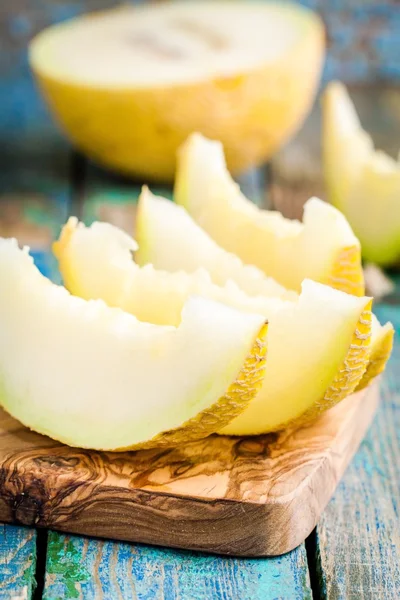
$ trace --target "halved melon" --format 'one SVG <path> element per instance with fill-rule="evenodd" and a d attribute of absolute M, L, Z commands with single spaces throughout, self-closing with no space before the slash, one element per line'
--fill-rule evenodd
<path fill-rule="evenodd" d="M 354 106 L 344 85 L 339 82 L 332 82 L 326 88 L 323 99 L 323 142 L 324 172 L 330 201 L 345 214 L 361 242 L 363 255 L 367 260 L 384 266 L 400 262 L 400 163 L 381 151 L 375 150 L 372 139 L 362 128 Z"/>
<path fill-rule="evenodd" d="M 71 295 L 63 288 L 53 284 L 39 273 L 27 251 L 19 249 L 15 240 L 0 239 L 0 318 L 1 334 L 0 357 L 0 404 L 14 417 L 30 428 L 71 445 L 98 449 L 115 450 L 177 443 L 206 436 L 226 424 L 246 407 L 260 386 L 265 360 L 265 320 L 262 316 L 242 312 L 202 298 L 190 298 L 183 308 L 180 326 L 158 326 L 140 322 L 131 315 L 109 307 L 101 301 L 87 302 Z"/>
<path fill-rule="evenodd" d="M 355 295 L 364 295 L 364 286 L 360 245 L 344 216 L 333 207 L 315 198 L 310 199 L 305 205 L 303 223 L 286 219 L 278 212 L 262 210 L 246 199 L 228 172 L 221 143 L 208 140 L 199 134 L 192 134 L 179 152 L 175 188 L 176 203 L 183 205 L 197 222 L 223 248 L 238 255 L 245 263 L 255 265 L 286 287 L 298 291 L 304 278 L 309 278 Z"/>
<path fill-rule="evenodd" d="M 265 285 L 259 284 L 262 280 L 262 272 L 251 266 L 243 264 L 235 255 L 228 253 L 218 246 L 195 222 L 183 208 L 163 198 L 154 196 L 146 189 L 140 196 L 136 223 L 137 227 L 136 232 L 140 247 L 135 255 L 141 263 L 151 263 L 155 267 L 173 272 L 181 269 L 191 272 L 202 267 L 206 268 L 214 282 L 225 284 L 231 279 L 245 292 L 253 295 L 255 291 L 268 297 L 278 296 L 284 299 L 296 300 L 296 292 L 284 292 L 282 288 L 276 288 L 276 283 L 272 286 L 273 279 L 264 277 Z M 371 359 L 359 385 L 359 389 L 363 388 L 377 375 L 384 370 L 391 353 L 393 338 L 393 327 L 389 322 L 382 327 L 372 314 Z M 254 309 L 263 312 L 268 306 L 262 304 L 256 309 L 256 303 Z M 250 279 L 244 275 L 249 272 L 253 275 Z M 254 285 L 254 274 L 258 276 Z M 222 296 L 219 300 L 226 301 Z M 134 243 L 131 238 L 130 245 Z"/>
<path fill-rule="evenodd" d="M 136 220 L 136 230 L 135 234 L 139 247 L 134 249 L 136 262 L 141 265 L 152 264 L 158 269 L 164 269 L 168 271 L 177 271 L 182 270 L 192 274 L 200 268 L 206 269 L 215 284 L 223 286 L 229 281 L 233 281 L 248 295 L 261 295 L 286 298 L 295 298 L 296 294 L 288 290 L 253 265 L 245 265 L 239 257 L 221 248 L 190 216 L 185 209 L 161 197 L 153 195 L 145 186 L 139 198 Z"/>
<path fill-rule="evenodd" d="M 152 265 L 140 268 L 132 261 L 130 250 L 136 246 L 123 232 L 110 225 L 95 223 L 89 228 L 77 224 L 76 220 L 70 220 L 64 229 L 55 250 L 66 285 L 72 292 L 88 298 L 102 298 L 110 304 L 146 317 L 150 321 L 166 324 L 176 324 L 176 317 L 189 296 L 194 293 L 220 300 L 244 311 L 258 311 L 267 317 L 269 322 L 267 366 L 262 389 L 246 410 L 227 427 L 222 429 L 225 434 L 257 434 L 279 429 L 288 424 L 308 419 L 338 402 L 353 391 L 360 381 L 368 362 L 371 324 L 370 299 L 352 296 L 309 280 L 304 280 L 300 297 L 295 301 L 247 295 L 230 281 L 223 288 L 212 284 L 203 271 L 171 273 L 156 271 Z"/>
<path fill-rule="evenodd" d="M 173 180 L 176 150 L 191 132 L 198 130 L 222 140 L 226 146 L 230 168 L 239 171 L 264 160 L 298 128 L 311 106 L 319 80 L 324 54 L 324 32 L 322 22 L 316 14 L 298 5 L 278 2 L 212 1 L 154 3 L 140 7 L 126 6 L 81 17 L 48 28 L 34 39 L 30 47 L 30 63 L 52 111 L 72 141 L 96 160 L 119 170 L 161 180 Z"/>

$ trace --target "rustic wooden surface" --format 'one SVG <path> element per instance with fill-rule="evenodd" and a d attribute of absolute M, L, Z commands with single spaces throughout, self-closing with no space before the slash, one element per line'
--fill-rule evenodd
<path fill-rule="evenodd" d="M 288 555 L 265 560 L 224 558 L 181 550 L 171 550 L 103 541 L 98 543 L 86 538 L 53 534 L 49 536 L 46 571 L 46 580 L 43 598 L 47 600 L 62 598 L 78 598 L 82 600 L 118 599 L 159 600 L 274 600 L 278 599 L 293 600 L 312 600 L 312 595 L 308 574 L 306 553 L 303 546 Z"/>
<path fill-rule="evenodd" d="M 217 600 L 246 600 L 247 583 L 253 598 L 282 598 L 288 600 L 312 597 L 307 573 L 310 569 L 314 598 L 341 599 L 354 598 L 399 600 L 399 541 L 393 534 L 398 524 L 399 504 L 399 391 L 398 364 L 400 349 L 396 341 L 394 358 L 383 381 L 384 400 L 375 422 L 327 508 L 315 535 L 307 539 L 308 559 L 306 563 L 304 545 L 285 557 L 256 561 L 243 559 L 235 561 L 235 570 L 228 570 L 232 559 L 205 557 L 202 570 L 197 565 L 197 554 L 68 537 L 62 534 L 50 533 L 48 543 L 48 558 L 45 598 L 132 598 L 135 589 L 137 598 L 194 599 L 196 586 L 207 586 L 207 577 L 218 581 L 212 592 Z M 49 258 L 46 243 L 71 209 L 70 199 L 75 201 L 73 212 L 77 214 L 84 185 L 80 169 L 72 168 L 68 181 L 64 174 L 70 162 L 61 139 L 57 137 L 28 72 L 25 51 L 26 41 L 42 26 L 99 4 L 100 0 L 33 0 L 16 0 L 0 5 L 0 26 L 2 45 L 0 60 L 0 210 L 0 223 L 3 231 L 16 232 L 30 240 L 34 231 L 35 256 L 44 272 L 54 274 L 54 264 Z M 400 72 L 400 13 L 397 0 L 329 0 L 305 0 L 311 7 L 326 11 L 331 47 L 325 75 L 360 81 L 398 81 Z M 318 191 L 318 169 L 305 159 L 317 145 L 306 127 L 293 149 L 283 151 L 272 167 L 273 203 L 300 214 L 293 193 L 302 198 Z M 0 531 L 0 600 L 12 598 L 22 590 L 22 597 L 30 597 L 34 584 L 35 558 L 35 530 L 23 527 L 5 526 Z M 400 136 L 400 104 L 398 91 L 380 86 L 378 90 L 354 90 L 357 107 L 379 145 L 397 154 Z M 103 183 L 93 193 L 93 204 L 81 207 L 89 219 L 110 216 L 121 223 L 132 210 L 128 202 L 131 186 L 103 177 Z M 152 562 L 157 561 L 157 581 L 152 588 L 145 585 L 143 574 Z M 399 307 L 382 305 L 381 318 L 391 318 L 399 331 Z M 263 175 L 247 193 L 255 198 L 264 199 Z M 399 304 L 400 285 L 388 302 Z M 28 582 L 26 591 L 18 584 L 23 573 L 22 583 Z M 42 572 L 40 563 L 37 574 L 40 588 Z M 119 578 L 113 588 L 117 561 Z M 177 588 L 181 573 L 184 584 Z M 397 518 L 396 527 L 392 527 L 394 513 Z M 133 588 L 123 579 L 125 573 Z M 42 596 L 39 588 L 34 599 Z M 93 577 L 93 565 L 99 568 Z M 39 546 L 38 558 L 44 553 Z"/>
<path fill-rule="evenodd" d="M 0 599 L 22 598 L 20 599 L 30 598 L 35 587 L 36 545 L 36 531 L 32 529 L 26 529 L 8 525 L 0 524 Z"/>
<path fill-rule="evenodd" d="M 241 556 L 281 555 L 297 547 L 310 534 L 365 433 L 374 415 L 378 398 L 378 386 L 374 385 L 350 397 L 312 424 L 292 432 L 245 438 L 215 436 L 180 447 L 125 453 L 90 452 L 70 448 L 27 430 L 4 412 L 0 410 L 0 520 L 29 526 L 33 525 L 100 537 Z"/>

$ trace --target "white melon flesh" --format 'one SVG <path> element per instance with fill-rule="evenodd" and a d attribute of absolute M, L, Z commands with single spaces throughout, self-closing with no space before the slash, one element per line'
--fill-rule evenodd
<path fill-rule="evenodd" d="M 185 209 L 163 198 L 153 195 L 146 189 L 140 197 L 137 219 L 137 238 L 140 243 L 139 251 L 136 243 L 130 238 L 131 250 L 137 250 L 135 257 L 140 257 L 139 262 L 150 263 L 155 267 L 173 272 L 181 270 L 192 271 L 205 267 L 215 283 L 227 284 L 232 279 L 247 295 L 254 295 L 253 309 L 268 315 L 273 297 L 295 301 L 297 294 L 278 287 L 274 280 L 262 276 L 262 272 L 254 267 L 244 264 L 234 255 L 223 250 L 198 226 Z M 393 327 L 389 322 L 382 326 L 372 314 L 371 356 L 366 371 L 359 384 L 359 389 L 366 387 L 376 376 L 384 370 L 391 353 L 393 341 Z M 239 301 L 238 294 L 231 291 L 225 295 L 228 299 L 215 294 L 215 298 L 229 303 L 234 294 L 235 302 Z M 260 296 L 272 297 L 268 306 L 266 299 L 260 300 Z M 228 284 L 232 289 L 232 281 Z M 241 298 L 243 309 L 245 304 Z M 210 289 L 206 295 L 210 296 Z"/>
<path fill-rule="evenodd" d="M 324 172 L 330 201 L 346 215 L 361 243 L 363 255 L 366 260 L 383 265 L 389 265 L 400 261 L 400 163 L 381 151 L 375 150 L 372 138 L 363 130 L 354 106 L 345 87 L 340 82 L 333 82 L 328 85 L 323 98 L 323 140 Z"/>
<path fill-rule="evenodd" d="M 371 326 L 370 300 L 349 295 L 309 280 L 304 281 L 300 297 L 292 301 L 262 296 L 248 296 L 231 281 L 223 287 L 215 286 L 203 271 L 170 273 L 155 270 L 150 264 L 140 269 L 131 259 L 130 250 L 136 247 L 135 242 L 118 229 L 108 224 L 95 223 L 89 229 L 77 224 L 75 220 L 70 220 L 56 245 L 55 250 L 66 285 L 72 292 L 87 298 L 102 298 L 110 304 L 138 314 L 152 322 L 174 324 L 183 304 L 193 292 L 222 301 L 244 311 L 258 311 L 268 319 L 267 358 L 266 370 L 261 390 L 245 411 L 222 431 L 231 434 L 258 434 L 280 429 L 288 424 L 311 418 L 339 401 L 353 391 L 360 381 L 368 363 Z"/>
<path fill-rule="evenodd" d="M 192 274 L 200 268 L 206 269 L 215 284 L 223 286 L 229 281 L 233 281 L 245 292 L 250 295 L 260 295 L 287 298 L 294 298 L 295 294 L 289 291 L 272 278 L 267 276 L 259 269 L 252 265 L 245 265 L 238 256 L 223 249 L 192 219 L 185 209 L 163 198 L 155 196 L 145 187 L 139 199 L 136 222 L 136 239 L 139 245 L 135 255 L 136 262 L 141 265 L 152 264 L 158 269 L 164 269 L 168 271 L 176 271 L 183 270 Z"/>
<path fill-rule="evenodd" d="M 97 160 L 124 171 L 164 179 L 173 179 L 176 149 L 193 130 L 221 137 L 228 147 L 231 166 L 237 171 L 263 160 L 298 127 L 312 103 L 318 83 L 324 55 L 324 35 L 322 23 L 314 13 L 292 3 L 202 1 L 169 2 L 121 7 L 84 16 L 52 26 L 39 34 L 30 45 L 30 62 L 52 110 L 74 142 Z"/>
<path fill-rule="evenodd" d="M 265 320 L 262 316 L 238 311 L 202 298 L 189 298 L 182 311 L 182 320 L 178 327 L 153 325 L 140 322 L 131 315 L 109 307 L 102 301 L 88 302 L 72 296 L 63 288 L 53 284 L 39 273 L 27 251 L 19 249 L 15 240 L 0 239 L 0 281 L 3 292 L 0 297 L 0 323 L 2 335 L 0 349 L 1 405 L 13 416 L 32 429 L 74 446 L 111 450 L 179 442 L 205 436 L 227 423 L 244 408 L 257 391 L 263 366 L 263 337 L 257 338 Z"/>
<path fill-rule="evenodd" d="M 245 263 L 255 265 L 287 288 L 298 291 L 304 278 L 309 278 L 347 292 L 362 296 L 364 289 L 360 245 L 345 217 L 338 210 L 316 198 L 312 198 L 305 204 L 303 223 L 285 218 L 278 212 L 262 210 L 246 199 L 227 171 L 222 143 L 208 140 L 199 134 L 193 134 L 179 151 L 175 188 L 175 200 L 185 208 L 203 229 L 223 248 L 238 255 Z"/>

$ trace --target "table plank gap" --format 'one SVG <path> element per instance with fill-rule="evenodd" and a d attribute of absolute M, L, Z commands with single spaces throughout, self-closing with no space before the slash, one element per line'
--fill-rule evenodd
<path fill-rule="evenodd" d="M 226 600 L 230 599 L 251 600 L 313 600 L 309 582 L 306 556 L 304 545 L 287 555 L 269 559 L 242 559 L 215 556 L 189 551 L 159 548 L 137 544 L 118 543 L 60 534 L 50 532 L 43 600 L 53 600 L 57 598 L 75 598 L 85 600 L 116 599 L 154 600 L 210 600 Z"/>
<path fill-rule="evenodd" d="M 47 543 L 48 534 L 46 530 L 42 529 L 39 529 L 36 534 L 36 565 L 35 574 L 36 588 L 35 588 L 32 600 L 41 600 L 42 598 L 44 586 L 45 572 L 46 561 Z"/>
<path fill-rule="evenodd" d="M 71 149 L 69 160 L 69 176 L 70 196 L 69 211 L 68 209 L 69 216 L 75 216 L 79 219 L 82 219 L 86 179 L 88 164 L 86 157 L 79 152 Z"/>
<path fill-rule="evenodd" d="M 305 544 L 311 589 L 313 600 L 323 600 L 323 592 L 321 586 L 321 579 L 319 574 L 321 573 L 320 557 L 317 551 L 317 533 L 315 528 L 307 538 Z"/>

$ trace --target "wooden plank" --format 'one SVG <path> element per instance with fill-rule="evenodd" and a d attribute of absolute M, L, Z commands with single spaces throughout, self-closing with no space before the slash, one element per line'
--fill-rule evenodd
<path fill-rule="evenodd" d="M 312 595 L 310 587 L 304 546 L 283 557 L 264 560 L 239 559 L 218 557 L 180 550 L 170 550 L 152 547 L 109 542 L 96 542 L 90 539 L 50 534 L 47 558 L 45 590 L 43 598 L 47 600 L 77 598 L 84 600 L 116 599 L 159 600 L 274 600 L 278 598 L 284 600 L 311 600 Z"/>
<path fill-rule="evenodd" d="M 377 600 L 398 600 L 400 596 L 400 536 L 399 525 L 400 503 L 400 345 L 398 336 L 392 357 L 382 383 L 382 402 L 375 421 L 318 524 L 317 531 L 317 546 L 322 598 L 329 600 L 357 600 L 361 598 Z M 381 305 L 377 310 L 378 316 L 385 321 L 390 319 L 400 334 L 400 308 Z"/>
<path fill-rule="evenodd" d="M 398 526 L 400 492 L 399 379 L 400 344 L 397 340 L 392 358 L 382 384 L 383 401 L 374 424 L 319 522 L 315 539 L 315 565 L 318 569 L 322 598 L 329 600 L 355 600 L 359 598 L 394 599 L 400 598 L 400 541 Z M 301 216 L 303 202 L 311 195 L 324 195 L 320 156 L 320 115 L 318 105 L 304 128 L 294 140 L 276 156 L 271 165 L 273 184 L 271 193 L 274 206 L 290 217 Z M 365 91 L 354 88 L 351 92 L 363 124 L 372 135 L 377 146 L 396 156 L 400 134 L 400 90 L 384 88 Z M 377 315 L 383 320 L 391 319 L 399 332 L 400 322 L 400 306 L 376 306 Z M 398 303 L 398 292 L 390 300 Z"/>
<path fill-rule="evenodd" d="M 32 529 L 27 529 L 8 525 L 0 524 L 0 600 L 27 600 L 31 597 L 36 585 L 35 577 L 36 557 L 36 531 Z"/>

